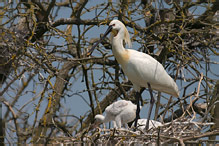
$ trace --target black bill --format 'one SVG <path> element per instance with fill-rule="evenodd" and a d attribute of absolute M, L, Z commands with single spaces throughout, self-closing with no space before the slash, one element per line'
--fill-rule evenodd
<path fill-rule="evenodd" d="M 99 42 L 98 40 L 96 44 L 92 46 L 92 48 L 88 51 L 87 56 L 90 56 L 96 47 L 100 42 L 102 42 L 103 39 L 111 32 L 112 28 L 112 26 L 109 26 L 105 33 L 104 34 L 100 39 Z"/>

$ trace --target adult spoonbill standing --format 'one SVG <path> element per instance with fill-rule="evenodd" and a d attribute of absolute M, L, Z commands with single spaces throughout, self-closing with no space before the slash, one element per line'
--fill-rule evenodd
<path fill-rule="evenodd" d="M 114 127 L 117 128 L 121 128 L 121 126 L 128 123 L 132 121 L 136 118 L 136 112 L 137 106 L 130 101 L 124 100 L 120 100 L 113 103 L 107 107 L 106 108 L 105 110 L 106 116 L 101 115 L 99 114 L 95 116 L 95 125 L 102 123 L 106 123 L 112 121 L 114 122 Z"/>
<path fill-rule="evenodd" d="M 178 88 L 176 84 L 172 78 L 167 73 L 164 68 L 159 62 L 149 55 L 135 50 L 129 49 L 125 49 L 123 45 L 123 40 L 130 48 L 131 46 L 131 42 L 130 37 L 128 31 L 125 26 L 121 21 L 117 20 L 112 20 L 109 25 L 108 29 L 107 30 L 103 36 L 89 51 L 87 55 L 90 55 L 98 44 L 111 32 L 112 32 L 110 38 L 112 46 L 112 50 L 113 54 L 118 62 L 121 66 L 125 74 L 132 83 L 134 88 L 136 92 L 137 104 L 136 117 L 135 126 L 137 126 L 137 121 L 139 117 L 140 108 L 139 104 L 140 92 L 140 88 L 143 87 L 148 88 L 151 96 L 150 105 L 146 126 L 146 131 L 149 127 L 149 123 L 150 117 L 154 102 L 155 101 L 153 97 L 152 90 L 153 89 L 158 91 L 163 92 L 176 97 L 179 97 L 179 93 Z"/>

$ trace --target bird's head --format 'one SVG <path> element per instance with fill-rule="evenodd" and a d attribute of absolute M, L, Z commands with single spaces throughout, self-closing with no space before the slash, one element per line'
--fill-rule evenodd
<path fill-rule="evenodd" d="M 105 116 L 99 114 L 95 116 L 94 121 L 94 122 L 91 127 L 94 128 L 98 127 L 99 125 L 103 123 L 104 117 Z"/>
<path fill-rule="evenodd" d="M 104 117 L 105 116 L 99 114 L 97 115 L 96 115 L 94 119 L 95 119 L 95 123 L 103 123 Z"/>
<path fill-rule="evenodd" d="M 127 29 L 123 23 L 121 21 L 117 20 L 112 20 L 109 25 L 109 27 L 112 27 L 110 39 L 112 43 L 112 40 L 115 36 L 116 38 L 119 32 L 120 35 L 117 37 L 121 37 L 121 39 L 123 39 L 128 46 L 131 47 L 131 42 L 129 33 Z"/>
<path fill-rule="evenodd" d="M 121 29 L 124 30 L 125 26 L 124 25 L 121 21 L 117 20 L 112 20 L 109 25 L 109 27 L 112 27 L 111 35 L 112 33 L 113 37 L 116 37 L 118 33 Z"/>
<path fill-rule="evenodd" d="M 96 46 L 111 32 L 111 34 L 110 39 L 112 43 L 112 40 L 113 38 L 118 36 L 118 34 L 120 34 L 119 37 L 124 40 L 126 44 L 128 44 L 129 47 L 131 47 L 131 43 L 130 36 L 127 29 L 123 23 L 121 21 L 117 20 L 112 20 L 110 23 L 108 28 L 104 34 L 96 44 L 94 45 L 93 46 L 89 51 L 87 54 L 87 56 L 91 55 Z"/>

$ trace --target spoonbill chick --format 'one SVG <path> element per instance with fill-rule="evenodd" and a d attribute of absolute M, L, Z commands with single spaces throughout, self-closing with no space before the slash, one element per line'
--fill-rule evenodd
<path fill-rule="evenodd" d="M 101 124 L 102 123 L 106 123 L 112 121 L 113 121 L 114 125 L 114 128 L 121 128 L 122 125 L 126 125 L 128 123 L 132 121 L 136 118 L 136 112 L 137 106 L 130 101 L 124 100 L 120 100 L 113 103 L 107 107 L 106 106 L 105 112 L 106 116 L 104 116 L 99 114 L 95 116 L 95 125 Z"/>
<path fill-rule="evenodd" d="M 112 20 L 109 25 L 107 30 L 103 36 L 89 51 L 87 55 L 91 55 L 96 46 L 111 32 L 110 40 L 111 40 L 113 54 L 118 62 L 121 66 L 125 74 L 132 83 L 134 88 L 136 92 L 137 104 L 135 126 L 137 126 L 137 121 L 139 117 L 140 108 L 139 101 L 141 95 L 140 92 L 140 88 L 143 87 L 148 88 L 151 98 L 146 127 L 146 131 L 149 127 L 149 123 L 150 117 L 154 102 L 155 101 L 153 97 L 152 90 L 153 89 L 158 91 L 163 92 L 176 97 L 179 97 L 179 93 L 177 85 L 174 80 L 170 77 L 161 64 L 155 59 L 149 55 L 135 50 L 129 49 L 125 49 L 123 45 L 123 40 L 131 48 L 131 42 L 130 37 L 128 31 L 125 26 L 121 21 L 117 20 Z"/>

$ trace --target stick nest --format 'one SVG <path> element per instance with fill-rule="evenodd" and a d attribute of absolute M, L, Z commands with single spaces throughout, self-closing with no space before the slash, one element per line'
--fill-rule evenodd
<path fill-rule="evenodd" d="M 200 122 L 192 121 L 192 119 L 184 118 L 179 118 L 169 123 L 165 123 L 164 125 L 157 128 L 152 128 L 147 131 L 139 129 L 130 128 L 126 129 L 114 129 L 97 128 L 93 130 L 77 134 L 75 137 L 62 137 L 54 138 L 50 139 L 50 143 L 57 144 L 63 143 L 64 144 L 101 144 L 110 144 L 114 145 L 121 144 L 151 144 L 155 143 L 158 144 L 176 143 L 184 145 L 186 143 L 200 143 L 208 141 L 208 142 L 212 142 L 216 143 L 218 141 L 201 140 L 201 138 L 210 136 L 219 135 L 219 128 L 213 131 L 209 131 L 209 126 L 213 126 L 215 123 L 204 123 Z"/>

